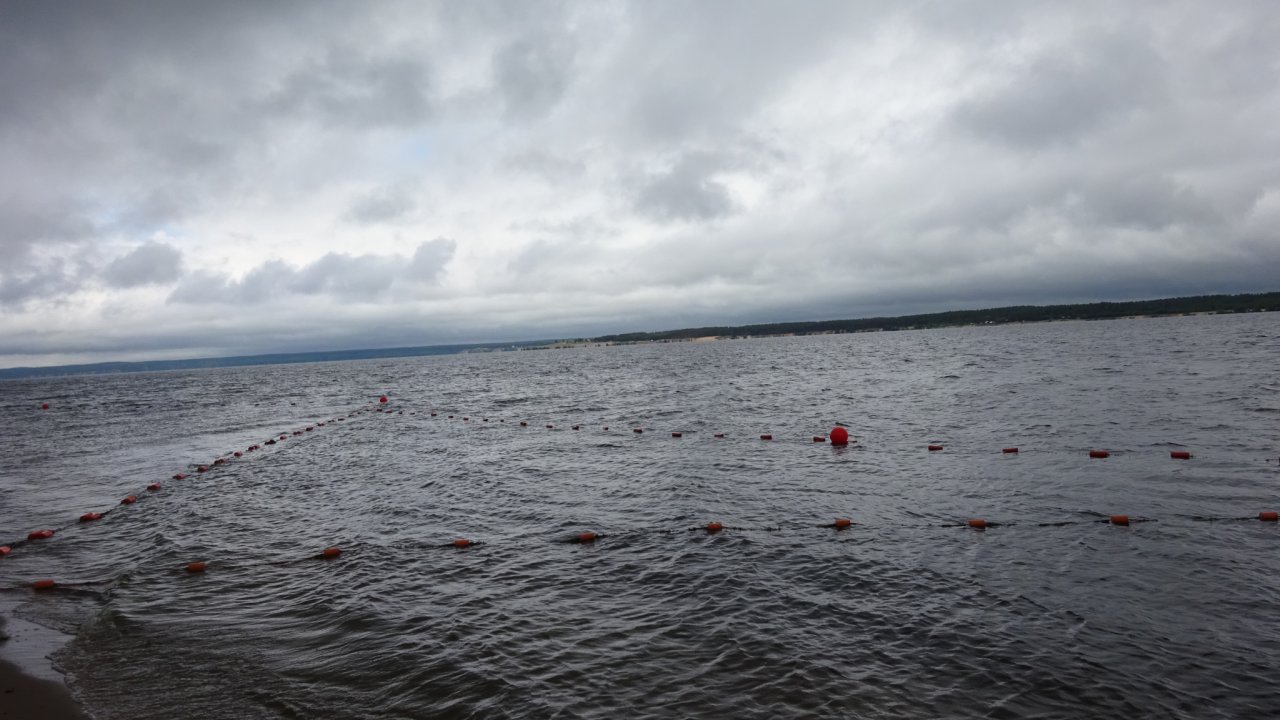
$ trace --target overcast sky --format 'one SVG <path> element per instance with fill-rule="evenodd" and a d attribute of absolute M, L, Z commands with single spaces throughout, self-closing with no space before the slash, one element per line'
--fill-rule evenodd
<path fill-rule="evenodd" d="M 553 337 L 745 322 L 853 317 L 997 305 L 1280 290 L 1280 2 L 1254 2 L 706 2 L 174 2 L 4 0 L 0 5 L 0 367 Z"/>

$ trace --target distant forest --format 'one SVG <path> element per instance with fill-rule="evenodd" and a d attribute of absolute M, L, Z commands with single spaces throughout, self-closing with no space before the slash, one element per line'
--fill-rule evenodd
<path fill-rule="evenodd" d="M 592 341 L 603 343 L 647 342 L 691 339 L 710 336 L 729 337 L 824 334 L 935 328 L 970 325 L 986 325 L 1064 320 L 1089 320 L 1139 316 L 1163 316 L 1202 313 L 1242 313 L 1280 310 L 1280 292 L 1258 294 L 1212 295 L 1139 301 L 1039 306 L 1017 306 L 888 317 L 691 328 L 657 332 L 638 332 L 596 337 Z"/>

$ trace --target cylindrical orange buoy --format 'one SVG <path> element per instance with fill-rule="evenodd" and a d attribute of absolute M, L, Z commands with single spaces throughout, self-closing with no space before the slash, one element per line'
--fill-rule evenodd
<path fill-rule="evenodd" d="M 197 573 L 204 572 L 207 568 L 207 563 L 200 561 L 192 562 L 185 566 L 186 571 L 190 573 Z"/>
<path fill-rule="evenodd" d="M 203 473 L 208 471 L 210 467 L 203 465 L 201 465 L 197 467 L 197 472 L 199 473 Z M 269 441 L 270 445 L 272 441 Z"/>
<path fill-rule="evenodd" d="M 720 531 L 723 529 L 723 525 L 720 522 L 708 522 L 705 528 L 708 533 L 715 533 Z"/>
<path fill-rule="evenodd" d="M 1171 451 L 1170 454 L 1171 458 L 1174 459 L 1188 460 L 1192 458 L 1192 454 L 1188 451 Z"/>
<path fill-rule="evenodd" d="M 147 486 L 146 490 L 153 492 L 159 491 L 162 487 L 160 483 L 152 483 Z"/>
<path fill-rule="evenodd" d="M 681 438 L 682 436 L 682 432 L 672 432 L 671 435 L 674 438 Z"/>
<path fill-rule="evenodd" d="M 1277 522 L 1280 518 L 1280 514 L 1275 511 L 1263 511 L 1259 513 L 1258 517 L 1260 521 Z"/>
<path fill-rule="evenodd" d="M 1109 451 L 1103 450 L 1091 450 L 1088 454 L 1090 458 L 1101 459 L 1110 457 Z"/>
<path fill-rule="evenodd" d="M 121 500 L 121 505 L 127 505 L 134 504 L 137 499 L 135 495 L 128 495 Z"/>
<path fill-rule="evenodd" d="M 10 554 L 11 550 L 10 546 L 5 545 L 0 547 L 0 557 L 6 556 Z"/>
<path fill-rule="evenodd" d="M 528 422 L 526 421 L 521 421 L 519 426 L 526 427 L 528 426 Z"/>
<path fill-rule="evenodd" d="M 178 473 L 172 476 L 173 481 L 174 480 L 180 480 L 184 479 L 188 476 L 187 475 L 182 473 Z"/>
<path fill-rule="evenodd" d="M 851 519 L 847 518 L 836 518 L 833 524 L 834 528 L 841 529 L 851 526 Z"/>
<path fill-rule="evenodd" d="M 633 428 L 633 433 L 639 434 L 643 432 L 643 428 Z"/>
<path fill-rule="evenodd" d="M 465 416 L 462 418 L 464 422 L 469 422 L 469 416 Z"/>
<path fill-rule="evenodd" d="M 437 413 L 435 412 L 431 412 L 430 415 L 432 417 L 436 417 L 437 415 Z"/>
<path fill-rule="evenodd" d="M 553 429 L 553 425 L 551 424 L 547 424 L 546 427 L 548 429 Z"/>
<path fill-rule="evenodd" d="M 102 518 L 102 514 L 97 512 L 88 512 L 79 517 L 79 522 L 88 522 L 97 520 Z"/>
<path fill-rule="evenodd" d="M 323 557 L 328 558 L 334 558 L 340 556 L 341 552 L 340 548 L 336 547 L 329 547 L 324 549 L 321 553 Z"/>
<path fill-rule="evenodd" d="M 54 588 L 56 586 L 56 582 L 52 579 L 43 579 L 32 582 L 32 587 L 37 590 L 46 590 Z"/>
<path fill-rule="evenodd" d="M 50 529 L 41 529 L 29 533 L 27 537 L 28 540 L 34 540 L 49 539 L 54 535 L 54 531 Z"/>
<path fill-rule="evenodd" d="M 944 448 L 944 446 L 936 444 L 931 444 L 926 447 L 930 452 L 936 451 L 942 451 Z"/>
<path fill-rule="evenodd" d="M 714 438 L 722 439 L 725 438 L 725 433 L 714 433 Z"/>
<path fill-rule="evenodd" d="M 304 428 L 305 432 L 311 432 L 314 430 L 314 426 L 308 426 Z"/>
<path fill-rule="evenodd" d="M 976 529 L 986 529 L 988 525 L 986 521 L 982 519 L 970 519 L 967 523 L 968 527 Z"/>
<path fill-rule="evenodd" d="M 760 437 L 761 440 L 772 440 L 773 436 L 770 434 L 761 434 Z"/>
<path fill-rule="evenodd" d="M 460 538 L 453 541 L 452 546 L 459 548 L 465 548 L 470 547 L 473 543 L 473 541 L 464 538 Z"/>
<path fill-rule="evenodd" d="M 571 430 L 578 431 L 580 430 L 580 426 L 578 425 L 573 425 Z"/>
<path fill-rule="evenodd" d="M 579 543 L 587 543 L 594 542 L 598 537 L 597 533 L 593 532 L 583 532 L 578 535 L 577 539 Z"/>
<path fill-rule="evenodd" d="M 824 443 L 827 439 L 824 437 L 816 434 L 813 438 L 813 442 L 818 443 Z"/>
<path fill-rule="evenodd" d="M 380 395 L 379 402 L 381 404 L 385 404 L 389 402 L 389 398 L 385 395 L 381 396 Z"/>
<path fill-rule="evenodd" d="M 1127 526 L 1130 524 L 1130 518 L 1126 515 L 1113 515 L 1109 517 L 1109 522 L 1114 525 Z"/>
<path fill-rule="evenodd" d="M 240 451 L 235 451 L 233 454 L 234 457 L 239 458 L 243 456 L 243 453 Z"/>
<path fill-rule="evenodd" d="M 1019 448 L 1015 447 L 1006 447 L 1002 449 L 1002 453 L 1007 454 L 1015 454 L 1019 453 Z"/>
<path fill-rule="evenodd" d="M 225 459 L 221 458 L 217 458 L 212 464 L 216 466 L 225 464 Z"/>
<path fill-rule="evenodd" d="M 845 428 L 837 426 L 833 428 L 829 433 L 830 440 L 833 445 L 847 445 L 849 441 L 849 433 Z"/>

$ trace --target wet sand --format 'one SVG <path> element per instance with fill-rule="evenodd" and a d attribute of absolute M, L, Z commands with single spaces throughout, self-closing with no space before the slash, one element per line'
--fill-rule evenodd
<path fill-rule="evenodd" d="M 76 701 L 62 676 L 48 659 L 48 655 L 68 639 L 66 635 L 15 617 L 11 613 L 12 607 L 0 607 L 0 720 L 92 720 Z"/>

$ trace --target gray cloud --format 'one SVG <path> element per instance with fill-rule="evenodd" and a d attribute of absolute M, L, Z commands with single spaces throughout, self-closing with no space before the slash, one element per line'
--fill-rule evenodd
<path fill-rule="evenodd" d="M 682 156 L 670 169 L 650 175 L 636 196 L 636 210 L 657 219 L 692 220 L 709 220 L 728 214 L 733 208 L 733 202 L 725 186 L 711 177 L 719 165 L 714 158 L 698 152 Z"/>
<path fill-rule="evenodd" d="M 364 224 L 386 223 L 401 219 L 413 212 L 416 207 L 416 200 L 405 186 L 383 186 L 356 199 L 351 205 L 345 217 L 352 222 Z"/>
<path fill-rule="evenodd" d="M 169 244 L 156 242 L 148 242 L 109 263 L 102 272 L 103 279 L 110 286 L 120 288 L 128 288 L 152 284 L 163 284 L 175 281 L 179 273 L 182 259 L 181 252 Z"/>

